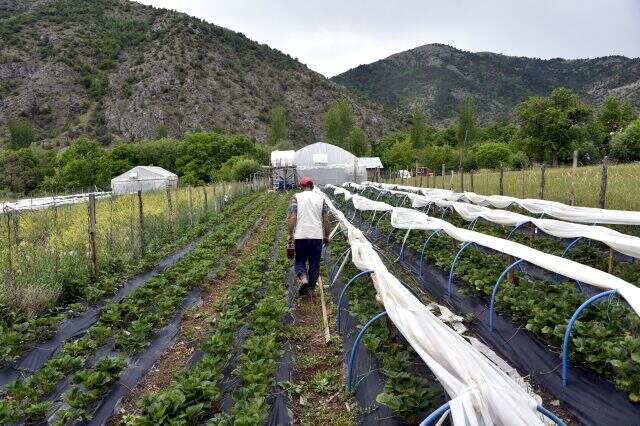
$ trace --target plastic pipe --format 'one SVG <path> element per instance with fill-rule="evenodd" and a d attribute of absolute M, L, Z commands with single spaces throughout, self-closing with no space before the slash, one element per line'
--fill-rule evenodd
<path fill-rule="evenodd" d="M 510 270 L 523 262 L 524 260 L 520 259 L 514 262 L 513 262 L 508 266 L 503 271 L 497 280 L 492 291 L 490 302 L 489 315 L 489 328 L 492 333 L 494 330 L 494 310 L 496 297 L 499 286 L 501 282 Z"/>
<path fill-rule="evenodd" d="M 353 282 L 355 282 L 357 278 L 361 277 L 361 276 L 369 274 L 373 272 L 372 270 L 367 270 L 358 273 L 351 278 L 347 283 L 343 289 L 339 297 L 337 306 L 336 327 L 338 333 L 340 331 L 341 317 L 341 312 L 342 302 L 347 290 Z"/>
<path fill-rule="evenodd" d="M 431 239 L 436 235 L 440 233 L 440 230 L 435 230 L 437 231 L 433 231 L 425 241 L 422 247 L 421 251 L 419 268 L 419 272 L 420 276 L 423 276 L 424 262 L 424 258 L 426 250 L 427 247 Z"/>
<path fill-rule="evenodd" d="M 377 314 L 367 322 L 358 334 L 353 344 L 348 363 L 347 380 L 347 391 L 350 392 L 352 391 L 352 385 L 353 363 L 357 354 L 359 344 L 365 333 L 372 324 L 378 319 L 382 317 L 387 315 L 386 310 Z"/>
<path fill-rule="evenodd" d="M 434 411 L 426 418 L 420 423 L 420 426 L 429 426 L 433 424 L 443 416 L 450 408 L 449 402 L 447 402 Z M 561 420 L 554 414 L 542 406 L 537 404 L 536 410 L 554 422 L 556 426 L 565 426 L 564 422 Z"/>
<path fill-rule="evenodd" d="M 380 216 L 376 222 L 377 223 L 379 223 L 381 219 L 385 217 L 385 216 L 391 212 L 390 209 Z M 375 225 L 373 221 L 370 227 L 370 231 L 372 230 Z"/>
<path fill-rule="evenodd" d="M 404 249 L 411 229 L 408 229 L 403 239 L 401 247 L 399 254 L 399 258 L 402 260 L 404 259 Z"/>
<path fill-rule="evenodd" d="M 516 231 L 524 225 L 531 222 L 523 222 L 514 227 L 509 233 L 506 238 L 509 241 Z"/>
<path fill-rule="evenodd" d="M 473 242 L 466 242 L 457 253 L 452 262 L 452 264 L 450 270 L 448 282 L 448 298 L 450 298 L 452 293 L 453 275 L 455 267 L 459 258 L 462 253 L 469 245 L 474 244 Z"/>
<path fill-rule="evenodd" d="M 344 261 L 339 268 L 337 274 L 336 272 L 336 268 L 340 263 L 344 256 L 344 260 L 346 261 L 346 257 L 350 253 L 351 249 L 351 247 L 350 247 L 338 257 L 336 262 L 333 266 L 329 276 L 330 282 L 329 286 L 331 287 L 334 283 L 337 278 L 337 276 L 341 270 L 344 264 Z"/>
<path fill-rule="evenodd" d="M 609 290 L 596 294 L 587 300 L 576 310 L 571 318 L 565 331 L 562 350 L 562 382 L 565 387 L 568 382 L 568 353 L 571 334 L 575 322 L 585 308 L 599 299 L 617 294 L 617 290 Z"/>
<path fill-rule="evenodd" d="M 572 248 L 581 240 L 583 239 L 583 237 L 579 237 L 575 239 L 564 249 L 564 250 L 561 255 L 562 258 L 566 257 L 565 256 L 570 250 Z M 579 292 L 583 292 L 583 290 L 580 282 L 576 280 L 575 282 L 576 284 L 576 288 Z M 559 280 L 559 276 L 556 272 L 555 276 L 555 280 L 557 281 Z"/>
<path fill-rule="evenodd" d="M 470 224 L 469 224 L 467 228 L 470 230 L 473 230 L 475 226 L 475 225 L 477 222 L 479 217 L 476 217 L 476 218 L 472 220 Z"/>

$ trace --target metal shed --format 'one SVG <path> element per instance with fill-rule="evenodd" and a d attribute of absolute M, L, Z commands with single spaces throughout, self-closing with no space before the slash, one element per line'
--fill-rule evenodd
<path fill-rule="evenodd" d="M 367 174 L 367 180 L 372 181 L 380 181 L 380 176 L 381 171 L 384 167 L 379 157 L 361 157 L 357 160 L 366 168 Z"/>
<path fill-rule="evenodd" d="M 337 146 L 321 142 L 318 142 L 307 146 L 295 152 L 295 165 L 297 170 L 298 176 L 308 176 L 312 178 L 317 185 L 324 185 L 328 184 L 339 185 L 348 181 L 360 182 L 366 179 L 367 174 L 365 166 L 359 162 L 358 158 L 344 149 Z"/>
<path fill-rule="evenodd" d="M 168 188 L 176 188 L 178 183 L 178 176 L 160 167 L 150 166 L 136 166 L 130 170 L 112 179 L 111 183 L 112 193 L 115 195 L 134 193 L 138 191 L 147 192 L 161 190 Z"/>

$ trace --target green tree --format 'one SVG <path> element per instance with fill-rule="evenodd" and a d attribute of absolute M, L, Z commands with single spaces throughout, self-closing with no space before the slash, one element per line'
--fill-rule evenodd
<path fill-rule="evenodd" d="M 349 135 L 348 140 L 349 151 L 357 157 L 360 157 L 368 155 L 370 151 L 370 143 L 368 137 L 364 131 L 360 127 L 356 127 L 352 129 Z"/>
<path fill-rule="evenodd" d="M 217 181 L 242 181 L 248 178 L 259 170 L 259 164 L 255 159 L 245 156 L 235 156 L 228 159 L 214 174 L 214 179 Z"/>
<path fill-rule="evenodd" d="M 271 110 L 270 121 L 267 132 L 267 139 L 266 141 L 268 145 L 277 145 L 279 142 L 287 140 L 287 130 L 285 113 L 285 109 L 281 106 L 277 106 Z"/>
<path fill-rule="evenodd" d="M 426 120 L 423 107 L 421 104 L 416 104 L 412 110 L 411 119 L 410 139 L 414 149 L 421 149 L 425 147 L 427 135 Z"/>
<path fill-rule="evenodd" d="M 167 137 L 168 135 L 168 131 L 165 125 L 160 125 L 157 130 L 156 133 L 156 138 L 158 139 L 162 139 Z"/>
<path fill-rule="evenodd" d="M 459 163 L 459 154 L 451 147 L 447 145 L 440 146 L 427 146 L 424 152 L 424 159 L 423 163 L 431 170 L 440 173 L 442 164 L 449 168 L 457 167 Z"/>
<path fill-rule="evenodd" d="M 44 186 L 51 190 L 70 189 L 76 190 L 78 189 L 98 187 L 99 188 L 106 188 L 110 185 L 111 171 L 110 157 L 106 151 L 100 148 L 96 141 L 82 138 L 78 140 L 71 146 L 57 155 L 53 162 L 54 172 L 53 176 L 46 176 Z"/>
<path fill-rule="evenodd" d="M 482 168 L 495 169 L 510 165 L 513 152 L 511 148 L 507 144 L 495 142 L 487 142 L 478 146 L 475 151 L 475 155 L 478 166 Z"/>
<path fill-rule="evenodd" d="M 473 98 L 467 97 L 460 105 L 458 111 L 458 116 L 457 137 L 458 143 L 461 147 L 465 147 L 465 140 L 468 147 L 474 139 L 476 131 L 476 114 L 475 105 Z"/>
<path fill-rule="evenodd" d="M 616 158 L 623 161 L 636 161 L 640 160 L 640 119 L 636 119 L 622 131 L 615 134 L 611 142 L 611 154 Z"/>
<path fill-rule="evenodd" d="M 631 102 L 627 100 L 624 104 L 614 97 L 608 97 L 605 102 L 599 110 L 597 114 L 597 119 L 605 128 L 610 134 L 621 130 L 627 127 L 630 122 L 634 119 L 634 112 Z"/>
<path fill-rule="evenodd" d="M 412 165 L 415 164 L 416 152 L 413 148 L 410 138 L 406 137 L 404 140 L 396 142 L 391 148 L 384 152 L 382 159 L 386 167 L 390 167 L 396 170 L 403 169 Z"/>
<path fill-rule="evenodd" d="M 36 133 L 31 123 L 26 119 L 18 118 L 9 120 L 8 125 L 10 138 L 9 141 L 12 148 L 20 148 L 29 147 L 36 139 Z"/>
<path fill-rule="evenodd" d="M 574 92 L 566 88 L 558 88 L 553 91 L 549 97 L 534 96 L 519 104 L 516 109 L 516 116 L 521 128 L 523 138 L 532 138 L 528 141 L 535 141 L 536 145 L 528 145 L 532 155 L 541 160 L 548 156 L 552 158 L 554 166 L 558 165 L 559 158 L 568 156 L 570 152 L 581 144 L 584 138 L 584 132 L 582 126 L 589 120 L 590 110 L 578 97 Z"/>
<path fill-rule="evenodd" d="M 13 194 L 27 194 L 37 189 L 44 177 L 45 170 L 34 151 L 28 148 L 22 148 L 17 150 L 0 150 L 0 190 L 8 191 Z"/>
<path fill-rule="evenodd" d="M 326 140 L 330 143 L 343 148 L 348 149 L 348 137 L 355 123 L 352 108 L 349 102 L 345 100 L 340 100 L 332 105 L 326 115 L 325 122 L 325 132 Z"/>

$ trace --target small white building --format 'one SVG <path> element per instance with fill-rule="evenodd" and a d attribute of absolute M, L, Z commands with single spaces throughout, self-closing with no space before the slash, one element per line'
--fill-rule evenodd
<path fill-rule="evenodd" d="M 348 181 L 360 182 L 366 179 L 367 174 L 365 165 L 360 163 L 358 158 L 344 149 L 337 146 L 321 142 L 319 142 L 304 147 L 295 152 L 295 164 L 297 171 L 298 177 L 310 176 L 317 185 L 324 185 L 328 184 L 339 185 Z"/>
<path fill-rule="evenodd" d="M 147 192 L 162 190 L 169 188 L 176 188 L 178 183 L 178 176 L 160 167 L 150 166 L 136 166 L 130 170 L 112 179 L 111 184 L 112 193 L 115 195 L 135 193 L 138 191 Z"/>
<path fill-rule="evenodd" d="M 358 160 L 360 164 L 364 165 L 367 171 L 367 180 L 374 181 L 379 181 L 381 176 L 381 170 L 383 169 L 383 165 L 379 157 L 360 157 Z"/>

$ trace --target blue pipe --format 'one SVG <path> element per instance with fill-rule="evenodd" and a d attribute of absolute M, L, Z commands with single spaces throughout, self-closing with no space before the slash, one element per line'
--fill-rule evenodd
<path fill-rule="evenodd" d="M 572 248 L 584 237 L 579 237 L 574 240 L 566 247 L 561 255 L 562 258 L 564 258 L 571 248 Z M 576 280 L 576 289 L 580 292 L 584 291 L 583 290 L 580 282 Z M 559 276 L 556 272 L 555 276 L 555 280 L 557 281 L 559 280 Z"/>
<path fill-rule="evenodd" d="M 407 239 L 411 229 L 408 229 L 407 232 L 406 236 L 403 239 L 403 243 L 402 243 L 399 255 L 399 257 L 402 261 L 404 258 L 404 250 Z"/>
<path fill-rule="evenodd" d="M 349 254 L 351 250 L 351 247 L 350 247 L 338 257 L 336 262 L 333 266 L 329 275 L 329 286 L 332 286 L 334 282 L 335 277 L 334 276 L 335 271 L 336 273 L 336 269 L 343 259 L 343 257 Z"/>
<path fill-rule="evenodd" d="M 453 275 L 455 267 L 459 258 L 461 254 L 469 245 L 474 244 L 473 242 L 466 242 L 457 253 L 452 262 L 452 264 L 450 270 L 448 282 L 448 298 L 450 298 L 452 293 Z"/>
<path fill-rule="evenodd" d="M 377 219 L 376 223 L 379 223 L 381 219 L 391 212 L 389 209 L 388 211 L 387 211 Z M 372 223 L 370 227 L 370 230 L 372 230 L 374 226 L 374 221 L 372 221 Z"/>
<path fill-rule="evenodd" d="M 524 260 L 520 259 L 514 262 L 513 262 L 508 266 L 503 271 L 497 280 L 495 285 L 493 289 L 490 301 L 489 316 L 489 328 L 492 333 L 494 330 L 494 310 L 496 297 L 499 286 L 501 282 L 510 270 L 523 262 Z"/>
<path fill-rule="evenodd" d="M 476 217 L 476 218 L 472 220 L 472 221 L 468 226 L 467 228 L 470 230 L 473 230 L 477 221 L 478 221 L 478 217 Z"/>
<path fill-rule="evenodd" d="M 340 332 L 341 316 L 341 312 L 342 302 L 347 290 L 354 281 L 361 276 L 372 273 L 372 270 L 367 270 L 358 273 L 349 280 L 343 289 L 339 297 L 337 307 L 336 326 L 337 332 Z"/>
<path fill-rule="evenodd" d="M 347 391 L 350 392 L 352 391 L 352 385 L 353 363 L 357 354 L 358 346 L 365 333 L 372 324 L 378 319 L 382 317 L 387 315 L 386 310 L 377 314 L 367 322 L 358 334 L 353 344 L 348 363 L 347 386 Z"/>
<path fill-rule="evenodd" d="M 426 418 L 420 423 L 420 426 L 429 426 L 433 424 L 443 416 L 450 408 L 449 402 L 447 402 L 434 411 Z M 537 405 L 536 410 L 548 418 L 556 424 L 556 426 L 565 426 L 564 422 L 560 419 L 554 414 L 550 411 L 540 405 Z"/>
<path fill-rule="evenodd" d="M 565 331 L 562 350 L 562 382 L 565 387 L 568 382 L 568 354 L 571 332 L 575 322 L 583 310 L 591 304 L 599 299 L 617 294 L 617 290 L 610 290 L 596 294 L 587 300 L 576 310 L 571 318 Z"/>
<path fill-rule="evenodd" d="M 443 219 L 446 213 L 449 208 L 450 207 L 446 207 L 445 209 L 444 207 L 441 217 L 441 219 Z"/>
<path fill-rule="evenodd" d="M 429 236 L 425 241 L 422 247 L 421 252 L 420 258 L 419 273 L 421 277 L 423 275 L 424 263 L 424 258 L 426 250 L 427 247 L 432 237 L 433 237 L 437 234 L 439 234 L 440 230 L 435 230 L 437 231 L 432 232 Z"/>
<path fill-rule="evenodd" d="M 509 233 L 506 238 L 509 241 L 515 232 L 517 230 L 527 223 L 531 223 L 529 222 L 523 222 L 512 229 Z"/>

